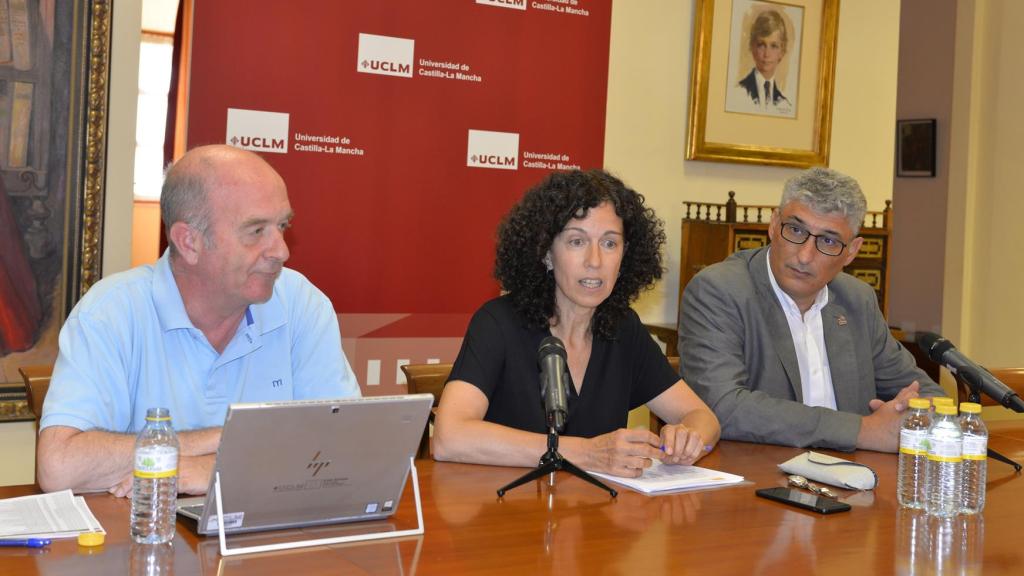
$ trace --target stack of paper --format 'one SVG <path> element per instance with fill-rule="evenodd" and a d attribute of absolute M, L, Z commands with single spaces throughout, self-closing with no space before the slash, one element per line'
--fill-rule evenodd
<path fill-rule="evenodd" d="M 744 477 L 695 466 L 661 464 L 659 461 L 654 461 L 651 467 L 647 468 L 640 477 L 634 478 L 621 477 L 592 471 L 591 474 L 628 487 L 644 493 L 653 493 L 671 491 L 677 491 L 733 484 L 742 482 Z"/>
<path fill-rule="evenodd" d="M 90 510 L 81 496 L 75 497 L 70 490 L 60 492 L 12 498 L 0 500 L 0 538 L 70 538 L 84 532 L 105 532 Z"/>

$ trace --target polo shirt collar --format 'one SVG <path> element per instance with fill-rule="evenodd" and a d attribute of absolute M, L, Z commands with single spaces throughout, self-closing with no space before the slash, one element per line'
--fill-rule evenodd
<path fill-rule="evenodd" d="M 264 303 L 249 305 L 235 334 L 222 353 L 216 365 L 220 365 L 241 358 L 262 346 L 262 336 L 267 333 L 286 324 L 286 317 L 284 305 L 278 294 L 278 285 L 275 281 L 275 288 L 269 300 Z"/>
<path fill-rule="evenodd" d="M 287 316 L 284 304 L 278 292 L 280 277 L 276 283 L 271 297 L 267 302 L 250 305 L 246 312 L 245 321 L 251 331 L 255 334 L 265 334 L 282 326 L 287 323 Z"/>

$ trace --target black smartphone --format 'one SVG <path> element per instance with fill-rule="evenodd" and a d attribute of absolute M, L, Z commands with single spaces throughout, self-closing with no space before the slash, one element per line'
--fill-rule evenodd
<path fill-rule="evenodd" d="M 761 497 L 809 510 L 822 514 L 829 514 L 847 511 L 851 509 L 850 505 L 831 498 L 820 496 L 793 488 L 781 487 L 757 489 L 755 495 Z"/>

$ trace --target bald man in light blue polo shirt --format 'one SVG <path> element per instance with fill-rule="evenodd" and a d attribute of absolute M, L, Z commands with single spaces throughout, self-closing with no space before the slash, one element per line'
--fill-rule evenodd
<path fill-rule="evenodd" d="M 133 438 L 142 427 L 148 407 L 168 407 L 180 440 L 179 491 L 198 495 L 206 491 L 225 413 L 229 403 L 359 396 L 359 386 L 342 351 L 337 318 L 329 299 L 301 274 L 282 267 L 290 254 L 283 236 L 293 218 L 284 181 L 259 155 L 226 146 L 207 146 L 190 151 L 168 171 L 160 203 L 170 246 L 158 262 L 106 278 L 91 288 L 71 313 L 60 333 L 58 358 L 41 418 L 38 448 L 38 481 L 43 490 L 106 490 L 123 497 L 131 489 Z"/>

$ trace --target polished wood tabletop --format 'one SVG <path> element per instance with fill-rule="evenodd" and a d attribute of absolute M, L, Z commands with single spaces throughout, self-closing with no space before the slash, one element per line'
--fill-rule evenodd
<path fill-rule="evenodd" d="M 198 537 L 181 521 L 173 545 L 160 547 L 131 545 L 128 535 L 129 501 L 108 495 L 87 495 L 87 503 L 108 532 L 105 545 L 94 549 L 79 547 L 74 540 L 57 541 L 45 550 L 0 549 L 0 574 L 32 575 L 95 574 L 497 574 L 873 574 L 950 573 L 1019 574 L 1024 568 L 1024 541 L 1019 537 L 1024 516 L 1024 480 L 1008 465 L 988 460 L 988 499 L 983 515 L 942 520 L 898 509 L 895 493 L 896 455 L 865 452 L 837 455 L 871 466 L 880 477 L 877 489 L 865 493 L 839 490 L 840 498 L 853 506 L 850 512 L 822 516 L 755 497 L 754 489 L 786 484 L 776 465 L 800 453 L 800 449 L 723 441 L 700 465 L 745 476 L 748 482 L 732 487 L 651 497 L 622 488 L 617 499 L 565 473 L 558 474 L 554 488 L 540 481 L 521 486 L 498 500 L 495 490 L 526 471 L 522 469 L 418 461 L 426 533 L 419 537 L 224 558 L 219 557 L 218 539 Z M 360 531 L 413 528 L 416 521 L 411 489 L 406 490 L 398 513 L 392 522 L 298 530 L 230 537 L 231 546 L 265 543 L 282 539 L 318 538 Z M 1018 422 L 992 422 L 990 446 L 1024 463 L 1024 425 Z M 35 486 L 0 488 L 0 498 L 35 493 Z"/>

